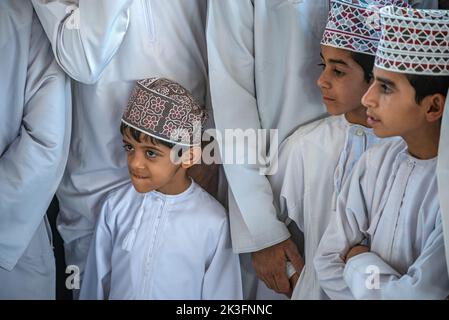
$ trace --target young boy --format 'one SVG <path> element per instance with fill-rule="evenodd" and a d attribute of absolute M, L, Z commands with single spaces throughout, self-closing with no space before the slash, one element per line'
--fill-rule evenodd
<path fill-rule="evenodd" d="M 322 39 L 321 51 L 323 71 L 318 81 L 326 108 L 332 116 L 300 128 L 281 147 L 278 173 L 271 178 L 275 190 L 279 191 L 280 209 L 282 214 L 295 222 L 304 235 L 304 251 L 305 265 L 293 294 L 292 299 L 323 299 L 327 298 L 319 285 L 313 265 L 313 259 L 320 240 L 331 217 L 337 196 L 343 184 L 351 172 L 353 167 L 364 151 L 373 145 L 381 142 L 368 127 L 366 112 L 360 100 L 369 87 L 375 54 L 380 36 L 380 29 L 376 28 L 375 19 L 379 6 L 389 3 L 405 4 L 398 1 L 358 1 L 336 0 L 331 2 L 331 8 L 326 28 Z M 297 275 L 291 280 L 294 282 Z"/>
<path fill-rule="evenodd" d="M 80 295 L 83 299 L 241 299 L 242 295 L 240 268 L 238 256 L 233 254 L 230 241 L 228 219 L 224 209 L 215 199 L 197 185 L 185 172 L 195 163 L 195 159 L 200 152 L 198 135 L 201 131 L 201 123 L 204 119 L 204 113 L 189 91 L 171 80 L 154 78 L 138 81 L 122 119 L 121 130 L 123 137 L 124 148 L 128 155 L 128 166 L 131 182 L 109 194 L 103 204 L 87 262 L 86 271 Z"/>
<path fill-rule="evenodd" d="M 444 254 L 443 234 L 438 195 L 436 168 L 441 121 L 449 80 L 449 49 L 447 42 L 449 31 L 449 11 L 416 10 L 389 6 L 381 9 L 382 36 L 376 58 L 373 83 L 361 101 L 367 108 L 368 122 L 379 137 L 401 136 L 404 140 L 393 141 L 374 147 L 366 152 L 358 162 L 350 179 L 343 189 L 338 199 L 337 212 L 325 233 L 319 246 L 314 263 L 322 287 L 332 299 L 443 299 L 449 295 L 449 283 Z"/>

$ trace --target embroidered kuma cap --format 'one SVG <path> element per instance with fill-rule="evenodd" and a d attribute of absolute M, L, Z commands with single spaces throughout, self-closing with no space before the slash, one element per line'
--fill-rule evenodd
<path fill-rule="evenodd" d="M 407 8 L 408 4 L 402 0 L 332 0 L 330 6 L 328 20 L 321 43 L 323 45 L 334 47 L 351 51 L 375 56 L 379 42 L 380 36 L 380 26 L 379 9 L 384 6 L 390 5 L 394 5 Z"/>
<path fill-rule="evenodd" d="M 449 10 L 422 10 L 407 8 L 399 8 L 391 6 L 387 6 L 380 10 L 381 22 L 381 38 L 378 51 L 376 55 L 375 66 L 385 70 L 403 73 L 436 76 L 445 76 L 449 75 Z"/>
<path fill-rule="evenodd" d="M 151 78 L 137 81 L 129 100 L 121 121 L 127 125 L 145 134 L 164 141 L 184 146 L 192 146 L 201 144 L 201 139 L 202 127 L 207 117 L 206 112 L 188 90 L 183 87 L 179 84 L 171 80 L 163 78 Z"/>

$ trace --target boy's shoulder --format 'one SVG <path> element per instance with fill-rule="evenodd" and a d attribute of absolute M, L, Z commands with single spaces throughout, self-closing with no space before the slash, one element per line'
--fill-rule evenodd
<path fill-rule="evenodd" d="M 218 221 L 222 221 L 227 219 L 227 214 L 225 209 L 222 204 L 211 195 L 198 184 L 193 181 L 194 187 L 194 191 L 192 194 L 195 210 L 194 209 L 195 214 L 201 218 L 214 220 Z"/>
<path fill-rule="evenodd" d="M 399 137 L 394 137 L 390 138 L 385 138 L 382 143 L 377 144 L 368 149 L 365 153 L 364 156 L 368 162 L 375 162 L 381 164 L 387 163 L 391 163 L 393 159 L 395 159 L 399 153 L 404 153 L 407 149 L 407 145 L 403 139 Z"/>
<path fill-rule="evenodd" d="M 134 203 L 133 199 L 139 197 L 139 193 L 135 190 L 130 180 L 127 181 L 106 193 L 100 202 L 99 210 L 104 211 L 107 218 L 111 218 L 114 214 L 122 211 L 121 208 L 130 204 Z"/>
<path fill-rule="evenodd" d="M 294 132 L 282 143 L 281 148 L 285 150 L 292 149 L 300 149 L 305 144 L 311 144 L 322 146 L 328 142 L 330 142 L 334 147 L 338 142 L 338 138 L 344 142 L 348 125 L 347 121 L 345 121 L 344 116 L 329 116 L 299 127 L 295 132 Z"/>
<path fill-rule="evenodd" d="M 320 119 L 308 124 L 301 126 L 286 139 L 288 141 L 297 141 L 301 139 L 317 139 L 321 140 L 327 135 L 331 136 L 339 132 L 345 133 L 347 129 L 348 125 L 343 116 L 329 116 L 324 118 Z"/>
<path fill-rule="evenodd" d="M 107 193 L 106 194 L 102 201 L 103 205 L 109 203 L 107 204 L 115 203 L 119 202 L 125 198 L 132 196 L 137 196 L 138 194 L 135 190 L 130 179 L 122 184 L 111 190 Z"/>

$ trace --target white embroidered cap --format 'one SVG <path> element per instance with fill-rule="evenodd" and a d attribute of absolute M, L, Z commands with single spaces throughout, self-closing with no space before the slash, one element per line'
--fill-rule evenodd
<path fill-rule="evenodd" d="M 375 65 L 376 67 L 390 71 L 412 74 L 439 76 L 449 76 L 449 10 L 420 10 L 416 9 L 388 6 L 380 9 L 381 23 L 381 38 L 376 56 Z"/>
<path fill-rule="evenodd" d="M 321 43 L 323 45 L 334 47 L 375 56 L 380 38 L 380 26 L 379 9 L 387 5 L 408 6 L 408 4 L 402 0 L 332 0 L 328 20 Z"/>

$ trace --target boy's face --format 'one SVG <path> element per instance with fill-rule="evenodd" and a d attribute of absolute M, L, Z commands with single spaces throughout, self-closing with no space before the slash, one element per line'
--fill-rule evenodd
<path fill-rule="evenodd" d="M 181 165 L 175 165 L 171 160 L 170 156 L 171 148 L 160 144 L 156 145 L 152 143 L 150 139 L 145 135 L 141 135 L 140 142 L 136 141 L 129 133 L 129 130 L 125 130 L 123 136 L 124 148 L 127 154 L 128 165 L 128 169 L 134 188 L 140 193 L 145 193 L 156 190 L 166 193 L 164 189 L 170 188 L 171 184 L 175 183 L 175 179 L 176 175 L 181 168 Z"/>
<path fill-rule="evenodd" d="M 404 138 L 411 134 L 415 133 L 426 125 L 427 122 L 424 108 L 415 102 L 415 91 L 404 74 L 384 70 L 378 68 L 374 68 L 374 81 L 362 99 L 362 103 L 367 109 L 368 123 L 373 129 L 375 134 L 380 137 L 400 136 Z"/>
<path fill-rule="evenodd" d="M 354 61 L 349 51 L 328 46 L 321 45 L 321 50 L 322 64 L 323 70 L 317 82 L 318 86 L 320 87 L 323 100 L 328 112 L 333 115 L 339 115 L 358 110 L 364 112 L 361 102 L 362 97 L 370 85 L 365 81 L 364 74 L 362 67 Z"/>

